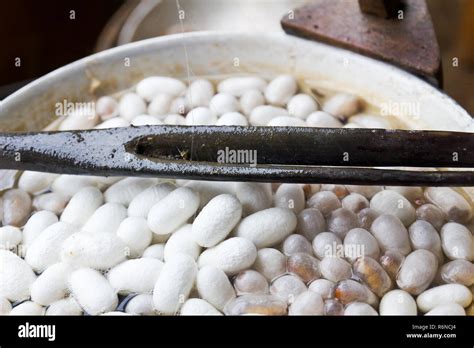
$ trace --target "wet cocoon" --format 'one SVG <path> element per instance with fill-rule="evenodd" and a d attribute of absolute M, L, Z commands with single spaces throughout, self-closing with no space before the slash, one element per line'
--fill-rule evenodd
<path fill-rule="evenodd" d="M 153 206 L 148 215 L 148 225 L 153 232 L 159 234 L 166 234 L 171 233 L 187 221 L 197 210 L 199 206 L 199 196 L 192 190 L 185 187 L 181 187 L 172 192 Z"/>
<path fill-rule="evenodd" d="M 195 219 L 192 226 L 192 236 L 198 245 L 206 248 L 214 246 L 227 237 L 227 236 L 237 224 L 240 220 L 242 213 L 242 207 L 240 202 L 235 196 L 227 194 L 222 194 L 214 198 L 206 205 Z"/>
<path fill-rule="evenodd" d="M 297 222 L 297 219 L 295 215 L 290 209 L 276 207 L 260 211 L 244 218 L 238 226 L 237 226 L 235 235 L 250 240 L 258 248 L 262 248 L 272 246 L 280 242 L 295 230 Z"/>
<path fill-rule="evenodd" d="M 14 301 L 24 300 L 30 296 L 30 287 L 36 279 L 36 276 L 29 265 L 22 259 L 12 252 L 4 250 L 0 250 L 0 298 L 5 298 L 13 302 Z"/>
<path fill-rule="evenodd" d="M 270 248 L 265 248 L 258 250 L 257 257 L 253 266 L 253 268 L 263 275 L 268 281 L 270 281 L 286 272 L 286 264 L 287 260 L 286 256 L 276 249 Z"/>
<path fill-rule="evenodd" d="M 197 272 L 197 267 L 195 261 L 189 255 L 181 254 L 177 254 L 165 263 L 155 285 L 153 292 L 153 298 L 154 308 L 159 312 L 163 314 L 174 314 L 178 312 L 181 306 L 187 299 L 194 284 Z"/>
<path fill-rule="evenodd" d="M 117 307 L 118 299 L 114 290 L 105 277 L 101 275 L 98 271 L 88 268 L 81 268 L 72 273 L 69 279 L 69 287 L 74 297 L 80 305 L 88 314 L 95 315 L 113 310 Z"/>
<path fill-rule="evenodd" d="M 235 274 L 251 266 L 254 262 L 257 255 L 257 251 L 255 245 L 245 238 L 234 237 L 224 241 L 214 247 L 205 250 L 200 256 L 198 260 L 199 267 L 207 266 L 208 265 L 216 267 L 222 270 L 229 275 Z"/>
<path fill-rule="evenodd" d="M 163 263 L 159 260 L 151 258 L 140 258 L 142 259 L 127 260 L 111 269 L 107 274 L 107 278 L 115 291 L 121 294 L 136 293 L 151 293 L 163 267 Z"/>

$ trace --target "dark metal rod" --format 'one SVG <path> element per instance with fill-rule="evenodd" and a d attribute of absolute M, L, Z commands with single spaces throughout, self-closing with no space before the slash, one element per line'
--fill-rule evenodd
<path fill-rule="evenodd" d="M 414 171 L 361 168 L 370 166 L 381 167 L 389 166 L 422 167 L 474 167 L 474 139 L 471 133 L 416 131 L 395 131 L 360 129 L 336 129 L 265 127 L 144 126 L 140 127 L 80 131 L 0 134 L 0 168 L 41 171 L 72 174 L 150 176 L 208 180 L 319 183 L 452 186 L 474 186 L 474 171 Z M 255 150 L 256 162 L 232 162 L 231 150 L 248 154 Z M 218 157 L 218 151 L 227 155 L 222 162 Z M 348 159 L 344 161 L 344 153 L 348 153 Z"/>

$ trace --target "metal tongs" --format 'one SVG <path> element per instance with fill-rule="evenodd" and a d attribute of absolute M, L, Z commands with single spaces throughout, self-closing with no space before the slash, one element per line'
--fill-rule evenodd
<path fill-rule="evenodd" d="M 51 132 L 0 134 L 0 169 L 12 169 L 74 174 L 109 176 L 140 176 L 206 180 L 271 182 L 356 184 L 365 185 L 443 186 L 474 186 L 474 171 L 458 171 L 436 170 L 434 168 L 474 168 L 474 133 L 436 131 L 407 131 L 401 130 L 286 127 L 194 126 L 143 126 L 111 129 Z M 410 170 L 395 168 L 376 169 L 371 167 L 415 167 Z M 422 166 L 430 170 L 419 170 Z"/>

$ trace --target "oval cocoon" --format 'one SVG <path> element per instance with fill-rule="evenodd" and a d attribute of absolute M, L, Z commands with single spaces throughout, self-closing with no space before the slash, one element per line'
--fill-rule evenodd
<path fill-rule="evenodd" d="M 235 235 L 249 240 L 258 248 L 263 248 L 272 246 L 282 241 L 296 229 L 297 219 L 294 213 L 289 209 L 276 207 L 260 211 L 244 218 L 238 226 L 237 226 Z"/>

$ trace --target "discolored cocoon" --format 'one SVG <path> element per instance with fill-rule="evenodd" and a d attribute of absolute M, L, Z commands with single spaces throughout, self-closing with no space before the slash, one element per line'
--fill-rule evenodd
<path fill-rule="evenodd" d="M 377 261 L 370 257 L 359 257 L 354 263 L 353 268 L 354 274 L 366 284 L 372 292 L 373 291 L 377 296 L 381 297 L 393 287 L 393 284 L 389 276 L 382 267 Z"/>
<path fill-rule="evenodd" d="M 305 209 L 298 214 L 297 219 L 296 233 L 303 235 L 307 240 L 311 241 L 320 233 L 326 230 L 326 223 L 324 217 L 319 210 L 313 208 Z"/>
<path fill-rule="evenodd" d="M 285 255 L 289 256 L 298 253 L 305 253 L 311 255 L 313 252 L 311 243 L 304 237 L 300 235 L 296 234 L 292 234 L 285 239 L 282 246 L 282 250 Z"/>
<path fill-rule="evenodd" d="M 295 298 L 303 292 L 308 289 L 300 278 L 294 275 L 284 275 L 272 281 L 270 288 L 270 294 L 271 294 L 288 303 L 294 302 Z"/>
<path fill-rule="evenodd" d="M 429 222 L 422 220 L 417 220 L 408 228 L 411 245 L 414 250 L 423 249 L 430 251 L 437 257 L 439 262 L 442 262 L 444 258 L 441 247 L 441 239 L 438 233 L 435 229 Z"/>
<path fill-rule="evenodd" d="M 417 209 L 416 212 L 417 219 L 422 220 L 429 222 L 432 226 L 436 228 L 436 230 L 440 230 L 446 222 L 446 215 L 438 207 L 433 204 L 428 203 L 424 204 Z"/>
<path fill-rule="evenodd" d="M 4 226 L 9 225 L 20 227 L 24 225 L 30 215 L 32 203 L 31 199 L 28 193 L 20 189 L 10 189 L 3 194 L 3 216 L 2 221 Z"/>
<path fill-rule="evenodd" d="M 390 250 L 394 250 L 398 251 L 404 255 L 407 255 L 411 250 L 408 232 L 405 227 L 397 217 L 393 215 L 381 215 L 372 223 L 371 232 L 377 240 L 382 251 Z"/>
<path fill-rule="evenodd" d="M 287 303 L 275 296 L 269 295 L 244 295 L 238 297 L 231 301 L 225 306 L 224 311 L 225 315 L 287 315 Z"/>
<path fill-rule="evenodd" d="M 238 295 L 249 294 L 267 294 L 269 290 L 268 282 L 261 274 L 253 270 L 248 270 L 240 272 L 235 278 L 234 281 L 234 286 L 236 290 Z"/>
<path fill-rule="evenodd" d="M 316 279 L 321 277 L 321 274 L 319 265 L 320 261 L 310 255 L 306 253 L 296 253 L 289 256 L 287 262 L 287 271 L 292 274 L 296 275 L 300 278 L 306 283 L 308 283 Z"/>
<path fill-rule="evenodd" d="M 370 208 L 366 208 L 361 210 L 358 214 L 359 223 L 361 228 L 368 230 L 371 228 L 373 221 L 380 216 L 380 214 L 374 210 Z"/>
<path fill-rule="evenodd" d="M 460 223 L 467 223 L 472 217 L 472 207 L 463 196 L 451 188 L 447 187 L 430 187 L 425 189 L 425 196 L 428 201 L 438 207 L 446 215 L 448 220 Z"/>
<path fill-rule="evenodd" d="M 405 260 L 405 256 L 399 252 L 394 250 L 387 250 L 380 258 L 380 263 L 384 269 L 391 278 L 393 280 L 395 280 L 402 264 Z"/>
<path fill-rule="evenodd" d="M 329 299 L 324 301 L 324 315 L 329 316 L 340 316 L 344 315 L 344 306 L 336 299 Z"/>
<path fill-rule="evenodd" d="M 418 295 L 426 289 L 427 289 L 433 280 L 436 274 L 436 270 L 438 269 L 438 261 L 435 255 L 427 250 L 422 249 L 414 251 L 407 256 L 401 267 L 397 277 L 397 286 L 413 295 Z"/>
<path fill-rule="evenodd" d="M 337 209 L 341 208 L 341 203 L 338 198 L 333 192 L 329 191 L 321 191 L 316 193 L 308 200 L 307 204 L 309 207 L 318 209 L 324 216 L 328 216 L 331 212 Z"/>
<path fill-rule="evenodd" d="M 351 211 L 357 214 L 358 213 L 363 209 L 368 208 L 369 206 L 369 201 L 363 196 L 357 193 L 351 193 L 342 199 L 342 207 Z"/>
<path fill-rule="evenodd" d="M 263 249 L 258 250 L 257 256 L 253 268 L 264 276 L 268 281 L 272 281 L 272 280 L 286 272 L 286 256 L 282 254 L 279 250 L 271 248 L 263 248 Z"/>
<path fill-rule="evenodd" d="M 378 299 L 376 295 L 366 286 L 354 280 L 350 279 L 346 279 L 341 281 L 337 283 L 333 290 L 334 297 L 338 300 L 343 304 L 348 304 L 352 302 L 360 302 L 367 303 L 375 308 L 378 304 Z"/>
<path fill-rule="evenodd" d="M 359 223 L 357 215 L 351 211 L 344 208 L 340 208 L 333 211 L 328 215 L 327 220 L 327 229 L 331 232 L 335 233 L 339 238 L 343 239 L 346 235 L 349 230 L 359 227 Z"/>
<path fill-rule="evenodd" d="M 442 266 L 440 271 L 442 279 L 447 283 L 454 283 L 461 284 L 466 286 L 470 286 L 474 285 L 474 264 L 466 260 L 459 259 L 459 260 L 450 261 Z"/>

